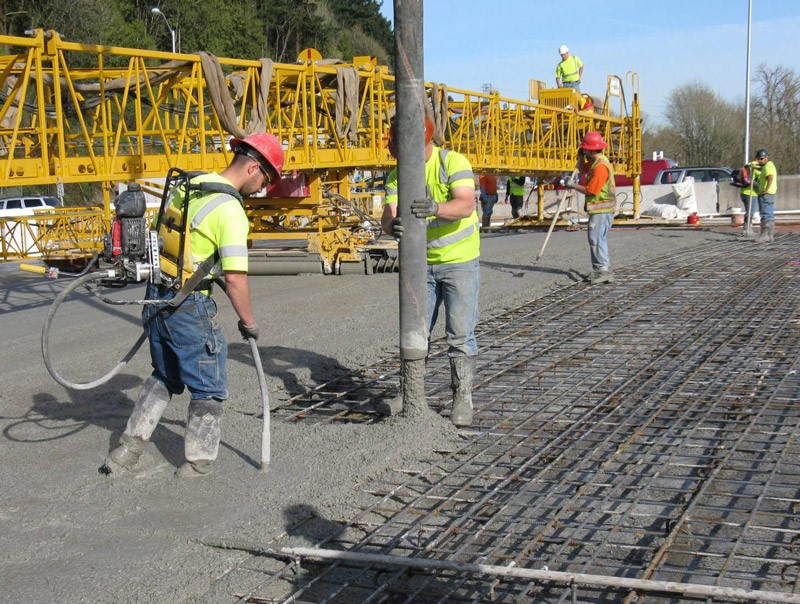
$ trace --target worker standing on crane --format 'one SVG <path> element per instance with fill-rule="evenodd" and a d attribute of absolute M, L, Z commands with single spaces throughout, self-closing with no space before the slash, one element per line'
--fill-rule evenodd
<path fill-rule="evenodd" d="M 228 397 L 227 380 L 227 344 L 217 318 L 217 306 L 211 295 L 211 279 L 207 278 L 176 308 L 154 305 L 144 305 L 143 321 L 149 340 L 153 371 L 143 385 L 118 447 L 111 451 L 100 469 L 103 474 L 125 473 L 135 468 L 172 395 L 182 393 L 187 387 L 191 395 L 184 443 L 186 461 L 175 474 L 183 479 L 208 475 L 217 456 L 220 439 L 220 424 L 225 401 Z M 258 339 L 258 329 L 252 310 L 249 289 L 247 240 L 250 225 L 241 203 L 241 195 L 249 196 L 279 181 L 284 159 L 281 143 L 275 136 L 263 132 L 230 140 L 234 157 L 225 171 L 195 176 L 190 182 L 200 190 L 191 192 L 185 224 L 189 225 L 188 243 L 194 267 L 211 256 L 218 258 L 216 271 L 222 271 L 227 293 L 239 318 L 238 328 L 244 338 Z M 178 289 L 150 283 L 147 289 L 147 299 L 168 300 L 176 295 Z M 172 205 L 181 204 L 184 193 L 173 194 Z"/>
<path fill-rule="evenodd" d="M 583 63 L 579 57 L 571 55 L 569 49 L 566 45 L 561 45 L 558 50 L 562 60 L 558 64 L 556 70 L 556 78 L 557 88 L 565 87 L 572 88 L 580 93 L 580 84 L 584 68 Z"/>
<path fill-rule="evenodd" d="M 767 150 L 762 148 L 756 152 L 756 162 L 759 167 L 758 175 L 755 181 L 761 219 L 761 232 L 755 239 L 755 243 L 766 243 L 774 241 L 774 232 L 775 218 L 774 209 L 777 190 L 777 170 L 774 163 L 770 160 Z"/>
<path fill-rule="evenodd" d="M 437 320 L 440 308 L 444 305 L 452 390 L 454 395 L 451 421 L 457 426 L 468 426 L 473 418 L 472 391 L 478 348 L 474 332 L 478 318 L 478 298 L 480 283 L 480 236 L 474 195 L 475 185 L 472 167 L 464 156 L 456 152 L 439 148 L 432 144 L 433 122 L 425 118 L 425 176 L 429 197 L 412 201 L 411 210 L 415 217 L 427 219 L 427 309 L 429 339 Z M 397 216 L 398 176 L 396 168 L 388 176 L 382 223 L 384 231 L 400 239 L 403 232 L 403 217 Z M 398 397 L 378 407 L 381 413 L 392 415 L 402 411 L 402 398 Z M 389 151 L 395 156 L 396 124 L 392 124 L 389 139 Z"/>
<path fill-rule="evenodd" d="M 613 282 L 613 274 L 610 267 L 610 258 L 608 246 L 608 233 L 612 225 L 616 204 L 616 194 L 613 169 L 608 159 L 601 151 L 607 146 L 599 131 L 588 131 L 584 137 L 580 146 L 580 152 L 584 160 L 581 164 L 580 170 L 581 174 L 586 174 L 586 186 L 570 180 L 565 180 L 565 186 L 585 194 L 585 210 L 589 216 L 588 233 L 591 260 L 593 271 L 587 280 L 592 284 L 607 283 Z"/>

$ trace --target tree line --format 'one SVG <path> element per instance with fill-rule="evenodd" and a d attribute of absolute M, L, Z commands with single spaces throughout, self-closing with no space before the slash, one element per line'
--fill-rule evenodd
<path fill-rule="evenodd" d="M 367 55 L 377 57 L 382 64 L 393 65 L 393 34 L 391 23 L 379 12 L 383 2 L 376 0 L 53 0 L 3 0 L 0 4 L 0 33 L 21 36 L 27 30 L 37 28 L 56 30 L 66 41 L 147 49 L 171 50 L 171 36 L 167 23 L 175 31 L 179 50 L 188 53 L 206 51 L 221 57 L 244 59 L 270 58 L 278 62 L 294 62 L 304 48 L 316 48 L 324 57 L 351 61 L 354 56 Z M 163 14 L 152 13 L 154 6 Z"/>
<path fill-rule="evenodd" d="M 644 126 L 643 147 L 645 159 L 654 151 L 663 151 L 666 156 L 685 166 L 708 165 L 739 167 L 745 162 L 744 153 L 746 110 L 744 101 L 732 102 L 723 98 L 703 82 L 692 82 L 675 87 L 666 99 L 665 124 L 657 127 Z M 800 75 L 793 69 L 784 65 L 770 66 L 762 64 L 756 69 L 751 85 L 750 136 L 750 160 L 758 148 L 766 148 L 781 174 L 800 174 Z"/>

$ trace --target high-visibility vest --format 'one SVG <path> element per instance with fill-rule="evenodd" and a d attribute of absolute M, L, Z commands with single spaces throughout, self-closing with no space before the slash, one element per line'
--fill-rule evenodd
<path fill-rule="evenodd" d="M 516 178 L 509 178 L 507 186 L 508 186 L 508 191 L 510 195 L 519 196 L 524 196 L 524 179 L 521 184 Z"/>
<path fill-rule="evenodd" d="M 582 64 L 579 58 L 571 54 L 567 59 L 563 60 L 558 64 L 557 69 L 556 76 L 561 76 L 562 82 L 568 83 L 578 81 L 580 78 L 580 68 Z"/>
<path fill-rule="evenodd" d="M 450 220 L 435 216 L 427 218 L 427 264 L 450 264 L 470 261 L 480 256 L 479 219 L 477 213 L 474 209 L 469 216 L 460 219 Z M 453 198 L 452 187 L 469 186 L 474 187 L 474 175 L 468 160 L 461 154 L 434 146 L 431 156 L 425 163 L 425 173 L 427 194 L 439 204 L 449 201 Z M 397 203 L 397 169 L 390 173 L 387 180 L 385 204 Z"/>
<path fill-rule="evenodd" d="M 599 154 L 590 168 L 587 174 L 587 183 L 591 181 L 594 170 L 598 164 L 602 164 L 606 166 L 609 173 L 609 177 L 600 192 L 596 195 L 592 195 L 587 192 L 585 200 L 585 209 L 588 214 L 613 213 L 616 207 L 616 192 L 614 184 L 614 173 L 611 165 L 607 158 L 603 155 Z"/>

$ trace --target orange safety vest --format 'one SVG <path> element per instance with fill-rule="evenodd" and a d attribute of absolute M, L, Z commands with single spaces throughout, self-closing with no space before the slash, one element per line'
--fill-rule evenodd
<path fill-rule="evenodd" d="M 587 193 L 585 199 L 585 209 L 588 214 L 611 213 L 615 212 L 616 202 L 616 192 L 614 184 L 614 174 L 613 169 L 609 161 L 604 155 L 599 154 L 587 173 L 587 183 L 591 181 L 595 167 L 599 164 L 604 164 L 607 168 L 610 176 L 597 196 Z"/>

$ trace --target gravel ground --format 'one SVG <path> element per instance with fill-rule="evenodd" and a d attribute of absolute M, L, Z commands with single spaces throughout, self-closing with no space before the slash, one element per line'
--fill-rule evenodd
<path fill-rule="evenodd" d="M 447 422 L 422 422 L 397 417 L 375 425 L 309 426 L 272 422 L 272 463 L 267 473 L 259 473 L 260 395 L 247 344 L 240 341 L 230 303 L 219 297 L 220 312 L 230 345 L 230 399 L 223 425 L 223 441 L 214 475 L 200 481 L 177 481 L 172 472 L 182 461 L 182 439 L 188 397 L 173 399 L 135 477 L 106 479 L 96 471 L 123 429 L 140 385 L 149 372 L 149 357 L 144 350 L 111 382 L 92 391 L 69 391 L 53 381 L 43 366 L 39 334 L 50 304 L 67 281 L 46 281 L 5 264 L 0 267 L 0 323 L 3 335 L 0 444 L 2 504 L 0 508 L 0 602 L 203 602 L 217 579 L 247 554 L 202 545 L 226 540 L 265 544 L 288 531 L 296 544 L 311 545 L 334 522 L 351 517 L 368 497 L 358 486 L 402 463 L 408 464 L 445 445 L 455 432 Z M 397 352 L 397 275 L 349 276 L 302 275 L 293 277 L 260 277 L 250 280 L 260 329 L 259 349 L 274 402 Z M 481 316 L 496 315 L 580 278 L 590 271 L 586 232 L 555 232 L 541 261 L 533 262 L 546 233 L 483 234 Z M 107 371 L 137 337 L 138 309 L 77 301 L 64 305 L 53 328 L 54 358 L 60 372 L 74 380 L 94 378 Z M 617 269 L 668 255 L 674 250 L 731 237 L 730 228 L 702 229 L 616 228 L 611 235 L 612 261 Z M 292 527 L 310 515 L 321 519 L 301 530 Z"/>

